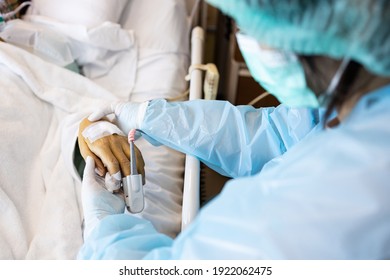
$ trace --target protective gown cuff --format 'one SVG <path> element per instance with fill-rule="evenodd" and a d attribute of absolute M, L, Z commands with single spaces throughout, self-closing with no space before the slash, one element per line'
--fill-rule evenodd
<path fill-rule="evenodd" d="M 141 126 L 145 117 L 146 111 L 149 104 L 149 101 L 147 101 L 139 104 L 137 115 L 136 126 L 137 129 L 141 128 Z"/>

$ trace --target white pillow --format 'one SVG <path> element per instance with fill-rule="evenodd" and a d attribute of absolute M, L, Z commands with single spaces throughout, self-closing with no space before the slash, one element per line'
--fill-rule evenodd
<path fill-rule="evenodd" d="M 32 0 L 33 4 L 28 14 L 40 15 L 54 19 L 64 23 L 84 25 L 89 28 L 98 26 L 107 21 L 118 23 L 120 19 L 123 9 L 130 0 L 56 0 Z"/>

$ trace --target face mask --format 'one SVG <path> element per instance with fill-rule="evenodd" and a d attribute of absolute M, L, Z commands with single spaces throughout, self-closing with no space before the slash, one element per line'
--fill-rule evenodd
<path fill-rule="evenodd" d="M 237 41 L 246 63 L 254 79 L 265 89 L 272 94 L 282 103 L 291 107 L 307 107 L 318 108 L 320 104 L 315 94 L 307 85 L 303 68 L 297 57 L 294 53 L 279 51 L 274 49 L 262 48 L 256 40 L 248 36 L 238 33 L 237 36 Z"/>
<path fill-rule="evenodd" d="M 291 107 L 306 107 L 317 108 L 321 106 L 326 106 L 331 96 L 338 84 L 350 60 L 348 57 L 344 58 L 339 68 L 331 81 L 329 86 L 325 92 L 321 94 L 319 99 L 307 85 L 303 67 L 297 57 L 294 53 L 261 47 L 256 40 L 243 34 L 237 33 L 237 42 L 249 69 L 255 80 L 265 89 L 272 94 L 282 103 Z"/>

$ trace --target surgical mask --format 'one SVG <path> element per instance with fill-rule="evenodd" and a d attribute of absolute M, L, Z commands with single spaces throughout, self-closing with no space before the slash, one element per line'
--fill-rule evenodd
<path fill-rule="evenodd" d="M 350 59 L 345 59 L 333 78 L 327 90 L 318 99 L 315 94 L 307 85 L 303 67 L 295 53 L 277 50 L 263 47 L 254 39 L 241 33 L 237 33 L 237 42 L 247 65 L 254 79 L 265 89 L 272 94 L 282 103 L 290 107 L 305 107 L 318 108 L 326 105 L 332 93 L 337 86 L 340 79 Z"/>

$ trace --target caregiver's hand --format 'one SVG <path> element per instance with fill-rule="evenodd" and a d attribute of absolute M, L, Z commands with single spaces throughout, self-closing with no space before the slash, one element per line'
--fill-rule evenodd
<path fill-rule="evenodd" d="M 106 188 L 111 191 L 119 190 L 122 177 L 130 175 L 130 153 L 128 139 L 120 129 L 109 121 L 103 120 L 96 122 L 92 122 L 85 118 L 80 124 L 79 128 L 78 141 L 81 154 L 85 160 L 88 156 L 92 157 L 96 165 L 96 172 L 102 176 L 106 175 Z M 144 161 L 141 153 L 137 147 L 135 148 L 137 163 L 137 170 L 145 179 Z"/>
<path fill-rule="evenodd" d="M 135 103 L 137 102 L 115 102 L 105 107 L 98 109 L 88 117 L 88 120 L 93 122 L 101 119 L 110 114 L 115 114 L 116 120 L 119 127 L 124 133 L 128 134 L 130 130 L 135 129 L 139 129 L 143 120 L 147 107 L 149 102 Z"/>
<path fill-rule="evenodd" d="M 85 225 L 84 232 L 84 238 L 88 238 L 88 237 L 92 231 L 103 218 L 109 215 L 125 213 L 125 202 L 122 194 L 112 193 L 106 190 L 105 185 L 104 178 L 99 176 L 95 172 L 95 161 L 89 155 L 86 159 L 86 164 L 83 177 L 81 194 Z"/>

